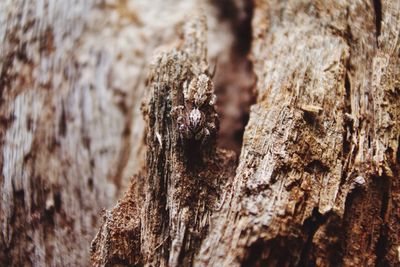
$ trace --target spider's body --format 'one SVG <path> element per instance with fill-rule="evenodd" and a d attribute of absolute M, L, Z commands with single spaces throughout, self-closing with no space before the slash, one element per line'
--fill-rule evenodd
<path fill-rule="evenodd" d="M 173 108 L 173 113 L 177 123 L 178 130 L 182 139 L 193 140 L 199 141 L 203 144 L 207 143 L 210 136 L 216 134 L 218 127 L 218 116 L 215 110 L 216 97 L 213 90 L 213 85 L 211 79 L 206 74 L 202 74 L 197 77 L 193 78 L 189 84 L 184 90 L 185 105 L 178 106 Z"/>

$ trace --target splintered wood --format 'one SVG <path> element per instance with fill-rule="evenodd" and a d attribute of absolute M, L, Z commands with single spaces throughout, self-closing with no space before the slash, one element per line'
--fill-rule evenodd
<path fill-rule="evenodd" d="M 399 22 L 400 6 L 392 1 L 384 1 L 374 6 L 368 1 L 342 1 L 335 3 L 328 1 L 273 1 L 257 0 L 254 5 L 252 58 L 257 78 L 258 103 L 252 107 L 231 195 L 227 197 L 219 218 L 202 244 L 202 253 L 196 257 L 195 265 L 210 266 L 370 266 L 398 263 L 396 249 L 400 243 L 398 217 L 400 204 L 399 169 L 399 113 L 400 109 L 399 74 Z"/>
<path fill-rule="evenodd" d="M 396 266 L 400 263 L 400 171 L 400 1 L 386 0 L 310 0 L 148 1 L 137 0 L 75 1 L 72 9 L 70 1 L 34 0 L 2 0 L 0 4 L 0 225 L 0 266 L 88 266 L 89 241 L 98 229 L 91 245 L 90 259 L 93 266 Z M 241 104 L 252 101 L 239 99 L 253 83 L 249 73 L 255 71 L 257 102 L 251 107 L 249 122 Z M 218 130 L 227 143 L 241 139 L 237 130 L 246 123 L 242 148 L 239 140 L 234 147 L 240 152 L 239 163 L 234 153 L 217 147 Z M 218 57 L 225 67 L 214 77 L 210 67 Z M 110 208 L 125 190 L 117 205 L 97 216 L 101 208 Z M 143 117 L 139 105 L 146 96 L 148 101 L 142 104 Z M 227 123 L 230 114 L 239 119 Z M 222 107 L 219 116 L 216 102 Z"/>
<path fill-rule="evenodd" d="M 235 163 L 234 153 L 215 148 L 215 135 L 209 135 L 210 141 L 197 137 L 203 126 L 208 131 L 217 126 L 211 79 L 204 84 L 200 80 L 202 76 L 209 77 L 207 62 L 206 31 L 205 17 L 196 15 L 185 24 L 182 44 L 173 50 L 161 53 L 154 61 L 148 79 L 151 96 L 149 104 L 145 111 L 147 119 L 147 164 L 142 179 L 134 179 L 131 189 L 116 207 L 104 217 L 104 223 L 92 245 L 92 261 L 94 265 L 110 264 L 123 261 L 132 264 L 151 266 L 187 266 L 192 264 L 194 256 L 199 251 L 201 242 L 207 234 L 213 212 L 221 205 L 222 191 L 229 183 L 229 178 L 233 178 Z M 124 221 L 127 216 L 136 222 L 128 225 L 123 229 L 112 221 Z M 121 232 L 124 236 L 123 239 L 141 240 L 132 247 L 125 247 L 133 242 L 120 243 L 113 240 L 121 239 Z M 136 202 L 141 209 L 129 209 L 121 203 Z M 188 130 L 193 131 L 192 135 L 182 134 L 182 123 L 187 123 Z M 176 115 L 177 109 L 188 113 L 187 117 L 181 114 Z M 117 251 L 132 251 L 123 255 Z M 182 122 L 182 118 L 189 121 Z M 212 122 L 216 126 L 210 126 Z"/>
<path fill-rule="evenodd" d="M 399 162 L 399 142 L 400 80 L 399 57 L 400 7 L 389 0 L 379 3 L 344 1 L 333 3 L 329 1 L 276 1 L 256 0 L 254 4 L 252 58 L 254 71 L 257 76 L 257 103 L 252 107 L 236 172 L 233 178 L 233 162 L 212 143 L 203 150 L 203 146 L 180 141 L 193 138 L 203 116 L 198 111 L 184 115 L 193 108 L 193 104 L 188 108 L 183 90 L 202 72 L 208 76 L 204 42 L 199 42 L 204 33 L 201 19 L 188 22 L 181 46 L 158 57 L 149 79 L 153 95 L 148 109 L 147 164 L 143 180 L 136 180 L 133 187 L 144 194 L 132 201 L 140 201 L 141 213 L 132 216 L 140 219 L 140 243 L 132 249 L 140 252 L 132 262 L 149 266 L 355 266 L 395 265 L 398 261 L 399 234 L 398 213 L 400 207 Z M 103 240 L 103 248 L 114 231 L 104 232 L 100 235 L 109 237 Z M 177 116 L 170 115 L 172 110 L 180 110 Z M 192 118 L 190 132 L 185 128 Z M 211 107 L 213 102 L 205 98 Z"/>

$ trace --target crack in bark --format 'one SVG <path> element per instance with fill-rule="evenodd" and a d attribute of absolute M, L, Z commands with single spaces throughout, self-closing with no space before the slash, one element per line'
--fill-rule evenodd
<path fill-rule="evenodd" d="M 380 179 L 382 184 L 382 191 L 381 202 L 380 217 L 382 221 L 381 228 L 380 226 L 379 236 L 376 243 L 375 253 L 376 255 L 376 266 L 385 266 L 390 264 L 385 259 L 388 252 L 389 247 L 388 224 L 388 216 L 390 213 L 389 209 L 389 205 L 391 193 L 391 182 L 389 177 L 384 176 L 374 179 Z"/>
<path fill-rule="evenodd" d="M 257 94 L 255 89 L 256 77 L 254 73 L 252 63 L 249 58 L 249 54 L 252 43 L 252 22 L 254 5 L 253 1 L 239 1 L 225 0 L 223 1 L 216 1 L 212 3 L 218 8 L 220 19 L 228 22 L 234 39 L 229 50 L 224 52 L 229 58 L 228 62 L 219 62 L 217 70 L 218 76 L 214 79 L 216 87 L 216 94 L 218 98 L 218 108 L 221 115 L 221 127 L 218 142 L 219 146 L 224 148 L 233 150 L 240 156 L 243 139 L 244 131 L 249 119 L 250 108 L 256 101 Z"/>
<path fill-rule="evenodd" d="M 376 34 L 376 40 L 378 46 L 378 40 L 381 33 L 382 12 L 382 7 L 381 0 L 373 0 L 375 15 Z"/>
<path fill-rule="evenodd" d="M 365 168 L 369 162 L 362 158 L 355 167 L 356 155 L 366 156 L 364 149 L 371 149 L 374 143 L 367 120 L 365 113 L 372 110 L 369 76 L 361 76 L 370 66 L 356 63 L 365 63 L 370 55 L 359 54 L 357 45 L 364 46 L 364 38 L 371 39 L 366 27 L 350 26 L 359 15 L 349 14 L 350 4 L 347 9 L 346 29 L 338 34 L 346 40 L 350 54 L 348 61 L 344 63 L 340 60 L 343 54 L 336 55 L 335 63 L 340 62 L 340 71 L 334 70 L 328 78 L 339 83 L 327 93 L 340 89 L 340 99 L 336 99 L 334 94 L 326 96 L 323 101 L 330 100 L 338 104 L 332 114 L 329 110 L 317 115 L 327 120 L 321 120 L 320 131 L 301 123 L 292 128 L 288 136 L 300 129 L 300 134 L 272 148 L 249 159 L 248 154 L 243 157 L 248 163 L 243 163 L 243 173 L 239 174 L 237 190 L 227 197 L 229 204 L 217 210 L 239 226 L 231 226 L 228 219 L 221 228 L 226 236 L 221 235 L 216 242 L 205 249 L 216 249 L 215 258 L 205 259 L 198 264 L 220 262 L 255 266 L 262 265 L 285 265 L 312 266 L 320 260 L 327 264 L 355 264 L 352 258 L 356 252 L 362 251 L 376 263 L 387 256 L 388 244 L 388 226 L 386 222 L 390 207 L 390 190 L 380 181 L 381 177 L 370 177 Z M 149 168 L 152 173 L 146 175 L 147 188 L 146 211 L 150 221 L 141 221 L 152 240 L 142 239 L 148 246 L 156 244 L 157 251 L 147 256 L 143 261 L 149 264 L 191 265 L 201 243 L 208 232 L 209 222 L 198 223 L 203 220 L 208 220 L 213 209 L 209 209 L 209 203 L 218 203 L 218 193 L 221 188 L 210 179 L 216 173 L 204 174 L 215 166 L 205 160 L 196 161 L 197 151 L 175 142 L 179 137 L 173 137 L 176 124 L 167 117 L 171 104 L 163 98 L 171 97 L 168 90 L 175 90 L 175 86 L 152 86 L 156 92 L 164 91 L 154 102 L 156 107 L 150 112 L 156 121 L 148 126 L 152 131 L 148 136 L 149 154 L 147 162 L 155 166 Z M 269 130 L 284 136 L 288 122 L 269 113 L 265 118 L 278 121 L 279 126 L 261 128 L 259 120 L 249 127 L 253 138 L 258 135 L 270 137 L 274 141 L 282 140 L 270 134 Z M 263 171 L 271 163 L 281 164 L 287 153 L 287 173 L 279 170 L 278 177 Z M 266 210 L 269 204 L 258 200 L 267 198 L 269 193 L 264 191 L 278 192 L 270 207 L 281 200 L 284 207 L 281 211 L 278 206 Z M 366 186 L 349 189 L 353 176 L 359 173 L 367 179 Z M 271 189 L 270 185 L 287 177 L 290 172 L 292 183 Z M 334 201 L 344 202 L 343 207 L 325 196 L 323 190 L 327 189 L 326 194 L 336 197 L 337 189 L 343 198 Z M 257 115 L 264 116 L 272 107 L 261 107 L 268 100 L 266 96 Z M 254 146 L 254 151 L 266 146 L 267 140 Z M 310 82 L 314 78 L 311 66 L 306 76 Z M 342 146 L 329 158 L 330 145 L 336 148 Z M 300 146 L 308 136 L 312 144 L 304 147 Z M 306 83 L 301 89 L 301 96 L 308 94 Z M 293 90 L 294 84 L 284 85 L 282 90 Z M 344 42 L 340 40 L 341 52 L 347 53 Z M 174 83 L 160 78 L 158 85 Z M 221 250 L 229 260 L 218 259 Z M 358 140 L 366 129 L 364 144 Z M 314 118 L 306 117 L 308 123 L 314 126 Z M 272 39 L 272 43 L 279 38 L 279 29 Z M 265 220 L 271 213 L 277 221 Z M 359 257 L 359 261 L 365 264 L 369 258 Z M 325 124 L 328 130 L 335 128 L 334 132 L 322 131 Z M 313 99 L 318 99 L 320 91 L 314 92 Z M 240 196 L 235 203 L 232 199 L 236 193 Z M 320 29 L 319 20 L 312 33 Z M 274 158 L 269 162 L 264 160 L 266 155 Z M 359 82 L 366 78 L 366 88 Z M 324 183 L 316 186 L 319 177 Z M 327 39 L 325 44 L 332 43 L 334 39 Z M 300 41 L 310 33 L 306 31 Z M 369 27 L 373 20 L 368 16 Z M 293 80 L 298 82 L 298 77 L 293 75 Z M 188 156 L 190 160 L 185 161 L 183 155 Z M 376 30 L 380 35 L 380 23 Z M 333 135 L 336 141 L 329 142 Z M 269 152 L 275 149 L 282 153 Z M 276 231 L 267 232 L 276 226 Z M 342 97 L 343 81 L 345 91 Z M 292 34 L 289 29 L 285 36 Z M 383 222 L 376 220 L 377 215 Z M 331 226 L 335 231 L 330 234 Z M 341 164 L 341 170 L 335 167 Z M 278 170 L 275 165 L 272 172 Z M 218 251 L 218 244 L 223 248 Z M 224 212 L 233 216 L 229 218 Z M 219 157 L 210 156 L 213 160 Z M 289 112 L 297 113 L 289 108 Z M 319 86 L 312 84 L 314 89 Z M 352 101 L 358 101 L 354 106 Z M 267 176 L 269 180 L 262 180 Z M 210 198 L 213 193 L 216 197 Z M 345 72 L 343 77 L 343 64 Z"/>
<path fill-rule="evenodd" d="M 312 251 L 314 235 L 321 226 L 326 223 L 331 213 L 327 213 L 323 215 L 319 213 L 317 208 L 314 208 L 311 217 L 307 218 L 304 222 L 303 226 L 305 230 L 305 234 L 306 240 L 304 243 L 303 247 L 300 254 L 300 258 L 297 266 L 301 267 L 302 266 L 312 266 L 316 264 L 315 262 L 310 262 L 310 258 L 313 254 Z"/>

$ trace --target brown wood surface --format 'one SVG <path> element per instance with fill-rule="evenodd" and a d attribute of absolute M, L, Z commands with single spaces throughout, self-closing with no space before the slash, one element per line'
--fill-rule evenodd
<path fill-rule="evenodd" d="M 331 1 L 266 0 L 186 1 L 165 0 L 53 1 L 6 0 L 0 2 L 0 224 L 0 266 L 191 266 L 400 266 L 400 186 L 399 182 L 400 150 L 400 2 L 395 0 Z M 211 74 L 215 65 L 218 70 L 213 78 L 221 127 L 218 139 L 201 146 L 183 142 L 171 112 L 172 107 L 182 104 L 182 90 L 201 68 Z M 255 95 L 257 100 L 249 109 Z"/>

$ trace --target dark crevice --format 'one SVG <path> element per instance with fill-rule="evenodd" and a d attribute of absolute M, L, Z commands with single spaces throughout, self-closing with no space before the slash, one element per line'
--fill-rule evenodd
<path fill-rule="evenodd" d="M 265 243 L 260 240 L 259 240 L 253 244 L 252 245 L 249 250 L 248 253 L 247 259 L 243 261 L 242 265 L 243 267 L 250 266 L 256 266 L 256 262 L 260 259 L 262 258 L 262 254 L 265 249 Z"/>
<path fill-rule="evenodd" d="M 380 0 L 374 0 L 373 2 L 374 6 L 375 16 L 376 34 L 377 43 L 378 43 L 378 39 L 380 35 L 381 31 L 382 12 L 382 5 Z"/>
<path fill-rule="evenodd" d="M 247 57 L 248 54 L 251 48 L 252 34 L 252 28 L 253 6 L 253 1 L 246 1 L 243 10 L 237 15 L 237 19 L 232 24 L 235 36 L 235 41 L 234 50 L 238 56 Z"/>
<path fill-rule="evenodd" d="M 64 104 L 62 104 L 61 107 L 61 116 L 59 124 L 59 132 L 60 136 L 65 137 L 67 132 L 67 127 L 66 114 Z"/>
<path fill-rule="evenodd" d="M 390 209 L 391 181 L 387 176 L 378 176 L 369 178 L 370 183 L 366 187 L 356 187 L 348 194 L 346 200 L 343 226 L 342 251 L 347 253 L 343 257 L 343 265 L 352 260 L 352 255 L 361 251 L 365 251 L 365 259 L 373 255 L 377 256 L 372 263 L 376 266 L 388 266 L 387 257 L 390 248 L 389 225 L 389 217 L 391 213 Z M 362 229 L 361 233 L 356 229 Z"/>
<path fill-rule="evenodd" d="M 322 225 L 331 224 L 331 227 L 327 231 L 334 231 L 334 236 L 339 235 L 337 227 L 338 217 L 333 216 L 333 213 L 319 214 L 317 207 L 312 211 L 312 215 L 304 223 L 302 231 L 304 233 L 303 238 L 296 236 L 278 236 L 270 240 L 259 239 L 248 248 L 245 259 L 241 262 L 243 267 L 250 266 L 316 266 L 315 251 L 318 247 L 313 242 L 315 234 Z M 339 257 L 339 244 L 336 242 L 327 245 L 332 253 L 329 256 L 330 261 L 334 263 Z"/>
<path fill-rule="evenodd" d="M 399 134 L 397 145 L 396 160 L 396 161 L 400 166 L 400 136 Z"/>
<path fill-rule="evenodd" d="M 218 144 L 221 147 L 233 150 L 238 154 L 240 154 L 245 126 L 246 126 L 249 119 L 250 106 L 255 103 L 256 97 L 254 88 L 255 82 L 255 77 L 252 64 L 248 57 L 251 48 L 252 34 L 253 1 L 242 1 L 243 5 L 238 5 L 235 1 L 227 0 L 213 2 L 219 10 L 219 18 L 229 22 L 234 41 L 227 53 L 229 60 L 225 62 L 218 62 L 217 74 L 214 80 L 215 84 L 215 90 L 218 100 L 217 105 L 221 120 Z"/>
<path fill-rule="evenodd" d="M 388 252 L 389 247 L 388 240 L 388 227 L 385 223 L 382 227 L 379 234 L 378 242 L 376 243 L 376 247 L 375 251 L 376 255 L 376 262 L 375 266 L 379 267 L 382 266 L 390 266 L 389 262 L 385 259 L 385 257 Z"/>
<path fill-rule="evenodd" d="M 62 191 L 58 192 L 59 191 L 55 192 L 53 198 L 54 196 L 54 203 L 56 212 L 60 212 L 61 211 L 62 201 L 61 192 Z"/>
<path fill-rule="evenodd" d="M 330 170 L 329 166 L 327 166 L 320 160 L 313 160 L 307 164 L 304 169 L 304 171 L 310 173 L 310 174 L 317 173 L 325 173 L 329 171 Z"/>
<path fill-rule="evenodd" d="M 341 250 L 343 251 L 347 251 L 349 246 L 351 245 L 351 227 L 354 223 L 355 217 L 354 219 L 354 214 L 356 214 L 355 206 L 359 203 L 360 203 L 363 198 L 365 198 L 366 194 L 362 187 L 356 187 L 348 194 L 345 201 L 345 206 L 344 204 L 345 209 L 343 219 L 344 217 L 342 228 L 343 233 L 343 237 L 341 240 Z M 339 263 L 338 261 L 338 266 L 343 266 L 344 264 L 344 260 L 343 257 Z"/>
<path fill-rule="evenodd" d="M 297 266 L 301 267 L 304 266 L 315 266 L 316 263 L 314 258 L 313 247 L 313 240 L 316 232 L 322 225 L 326 223 L 327 219 L 330 215 L 329 213 L 323 215 L 319 213 L 318 208 L 314 208 L 311 217 L 305 220 L 304 225 L 304 231 L 306 234 L 307 239 L 303 246 L 300 256 L 299 262 Z"/>
<path fill-rule="evenodd" d="M 388 252 L 389 246 L 388 230 L 387 219 L 386 219 L 388 211 L 389 204 L 391 192 L 390 185 L 390 181 L 388 177 L 384 176 L 385 177 L 381 177 L 375 178 L 380 180 L 382 184 L 381 185 L 382 193 L 381 206 L 380 215 L 382 222 L 378 240 L 376 244 L 375 250 L 376 258 L 377 256 L 376 262 L 376 266 L 386 266 L 389 264 L 384 264 L 385 260 L 385 257 Z"/>
<path fill-rule="evenodd" d="M 349 74 L 350 73 L 346 72 L 345 77 L 345 97 L 344 101 L 345 105 L 345 112 L 350 114 L 351 112 L 351 103 L 350 99 L 351 95 L 351 85 L 350 81 Z M 349 65 L 349 64 L 350 63 L 346 64 Z M 348 66 L 347 69 L 349 68 Z"/>
<path fill-rule="evenodd" d="M 271 240 L 264 240 L 261 238 L 252 244 L 249 248 L 246 254 L 247 254 L 241 265 L 243 267 L 252 267 L 275 266 L 295 266 L 302 246 L 302 242 L 301 238 L 292 236 L 278 236 Z"/>
<path fill-rule="evenodd" d="M 219 1 L 214 1 L 213 4 L 218 8 L 219 14 L 219 18 L 224 21 L 229 21 L 232 31 L 235 36 L 235 41 L 236 45 L 233 49 L 237 52 L 240 50 L 245 57 L 251 48 L 252 30 L 251 24 L 253 15 L 254 4 L 253 0 L 244 0 L 240 1 L 226 0 L 221 0 Z"/>
<path fill-rule="evenodd" d="M 368 135 L 367 140 L 368 148 L 371 148 L 371 137 L 372 136 Z"/>
<path fill-rule="evenodd" d="M 354 130 L 353 129 L 353 122 L 351 118 L 347 116 L 352 114 L 351 113 L 351 86 L 348 72 L 346 72 L 345 79 L 345 87 L 344 106 L 344 115 L 343 113 L 344 119 L 343 140 L 343 154 L 344 156 L 348 154 L 350 150 L 350 142 L 348 139 L 347 132 L 351 133 L 352 134 Z"/>
<path fill-rule="evenodd" d="M 384 176 L 383 177 L 375 178 L 380 180 L 382 184 L 381 186 L 382 188 L 382 192 L 381 211 L 380 216 L 383 221 L 385 221 L 385 217 L 388 210 L 388 206 L 390 195 L 390 182 L 388 177 Z"/>
<path fill-rule="evenodd" d="M 385 260 L 385 256 L 388 252 L 389 245 L 388 242 L 388 227 L 385 223 L 381 228 L 380 230 L 380 234 L 377 242 L 375 252 L 377 257 L 376 261 L 376 265 L 377 267 L 384 266 L 390 266 L 388 262 Z"/>

